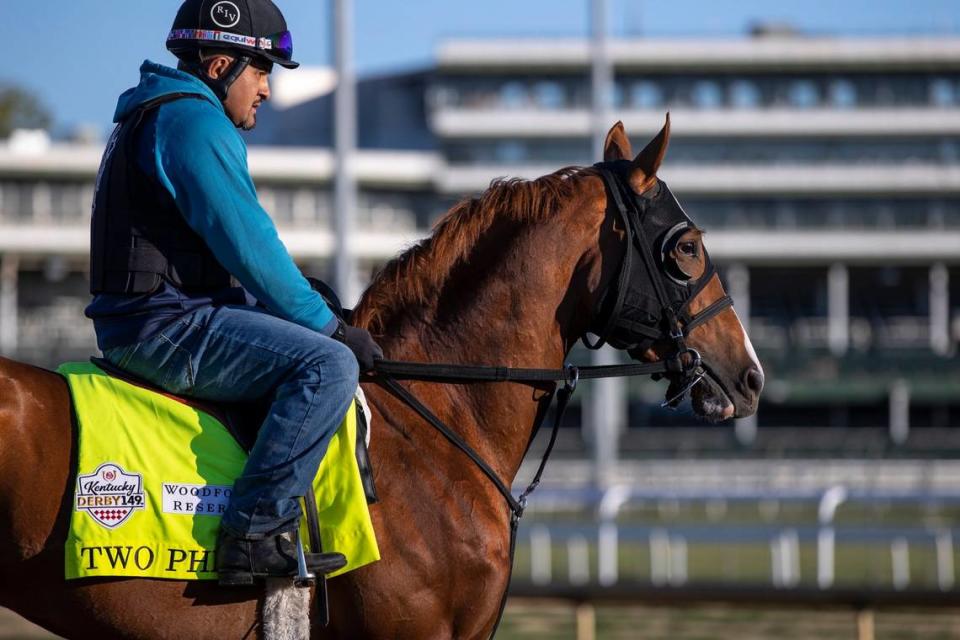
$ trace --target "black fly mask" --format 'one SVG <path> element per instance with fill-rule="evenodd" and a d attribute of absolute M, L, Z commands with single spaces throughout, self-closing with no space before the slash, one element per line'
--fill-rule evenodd
<path fill-rule="evenodd" d="M 704 248 L 705 270 L 697 279 L 684 272 L 670 255 L 685 232 L 695 227 L 665 183 L 659 179 L 654 187 L 639 195 L 634 192 L 627 179 L 632 166 L 628 159 L 594 164 L 605 181 L 609 204 L 615 207 L 626 230 L 628 246 L 618 276 L 605 293 L 590 328 L 599 340 L 591 344 L 584 336 L 583 341 L 588 348 L 598 349 L 606 342 L 636 358 L 658 340 L 666 339 L 674 342 L 675 352 L 665 359 L 668 369 L 684 378 L 684 392 L 670 402 L 677 401 L 703 376 L 700 355 L 683 341 L 693 328 L 705 322 L 733 303 L 729 296 L 722 297 L 694 316 L 689 313 L 689 304 L 711 280 L 716 270 Z M 683 354 L 691 356 L 684 361 Z"/>

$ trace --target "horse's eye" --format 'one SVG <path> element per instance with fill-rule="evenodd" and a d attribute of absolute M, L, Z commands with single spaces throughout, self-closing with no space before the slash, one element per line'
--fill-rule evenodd
<path fill-rule="evenodd" d="M 697 246 L 695 242 L 683 242 L 678 245 L 679 252 L 683 254 L 690 257 L 697 257 Z"/>

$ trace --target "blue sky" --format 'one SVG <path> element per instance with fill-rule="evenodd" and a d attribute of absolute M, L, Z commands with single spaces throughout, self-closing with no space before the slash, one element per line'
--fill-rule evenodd
<path fill-rule="evenodd" d="M 50 109 L 61 132 L 83 122 L 95 124 L 102 132 L 108 129 L 117 94 L 137 82 L 139 64 L 145 57 L 160 62 L 172 60 L 162 45 L 180 0 L 0 0 L 0 82 L 18 84 L 35 92 Z M 672 0 L 668 1 L 609 0 L 610 32 L 617 36 L 699 36 L 740 37 L 755 22 L 787 22 L 804 31 L 819 34 L 888 35 L 901 34 L 960 34 L 960 0 Z M 355 0 L 355 37 L 357 66 L 361 74 L 428 64 L 438 41 L 450 37 L 543 36 L 576 36 L 588 33 L 589 0 Z M 295 37 L 296 58 L 309 66 L 330 63 L 329 20 L 330 0 L 279 0 Z"/>

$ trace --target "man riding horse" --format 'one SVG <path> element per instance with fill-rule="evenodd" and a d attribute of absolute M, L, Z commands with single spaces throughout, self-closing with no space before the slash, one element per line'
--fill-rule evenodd
<path fill-rule="evenodd" d="M 271 404 L 224 516 L 217 544 L 216 565 L 221 584 L 242 585 L 262 576 L 292 576 L 296 571 L 295 533 L 300 513 L 298 497 L 306 494 L 330 440 L 355 394 L 359 369 L 369 369 L 382 352 L 366 330 L 345 325 L 298 270 L 257 198 L 247 165 L 245 142 L 236 130 L 255 127 L 258 107 L 271 96 L 268 79 L 274 64 L 295 69 L 291 36 L 280 10 L 269 0 L 186 0 L 177 14 L 166 47 L 180 59 L 177 70 L 147 61 L 142 64 L 140 84 L 120 95 L 115 117 L 117 126 L 108 143 L 98 177 L 92 221 L 91 288 L 94 297 L 85 313 L 93 320 L 99 346 L 108 362 L 171 392 L 218 403 L 268 398 Z M 345 562 L 338 552 L 321 557 L 318 571 L 333 571 Z"/>

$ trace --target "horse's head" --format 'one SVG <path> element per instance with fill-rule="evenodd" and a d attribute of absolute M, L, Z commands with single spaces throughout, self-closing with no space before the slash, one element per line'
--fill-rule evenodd
<path fill-rule="evenodd" d="M 605 261 L 603 286 L 597 290 L 597 303 L 590 329 L 604 341 L 626 351 L 635 359 L 651 362 L 664 360 L 672 370 L 665 375 L 671 382 L 666 395 L 675 405 L 689 386 L 695 412 L 711 421 L 754 414 L 764 380 L 762 368 L 706 251 L 703 231 L 695 226 L 657 173 L 669 143 L 669 115 L 663 130 L 634 158 L 622 124 L 618 122 L 607 135 L 604 162 L 596 166 L 606 182 L 606 223 L 615 231 L 616 247 L 608 247 L 608 255 L 615 252 L 617 260 Z"/>

